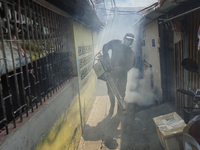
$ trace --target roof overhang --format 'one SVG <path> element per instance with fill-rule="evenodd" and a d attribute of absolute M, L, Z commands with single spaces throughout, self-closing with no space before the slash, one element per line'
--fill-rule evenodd
<path fill-rule="evenodd" d="M 132 25 L 135 26 L 139 26 L 141 27 L 146 25 L 153 20 L 159 17 L 164 14 L 168 13 L 171 10 L 175 8 L 181 4 L 190 0 L 165 0 L 161 6 L 158 5 L 158 2 L 151 5 L 142 9 L 143 10 L 147 11 L 146 12 L 135 24 Z"/>
<path fill-rule="evenodd" d="M 93 9 L 89 2 L 86 0 L 45 0 L 48 2 L 57 7 L 68 14 L 74 19 L 79 21 L 83 23 L 89 27 L 95 30 L 99 30 L 104 26 L 102 22 L 100 20 L 96 13 Z"/>

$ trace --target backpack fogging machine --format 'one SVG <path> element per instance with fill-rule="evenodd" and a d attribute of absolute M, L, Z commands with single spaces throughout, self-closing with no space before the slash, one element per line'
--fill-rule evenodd
<path fill-rule="evenodd" d="M 103 80 L 107 82 L 114 96 L 117 98 L 118 102 L 118 103 L 120 107 L 123 111 L 127 111 L 126 110 L 123 99 L 122 98 L 114 81 L 110 73 L 113 69 L 110 63 L 105 63 L 103 60 L 103 56 L 101 51 L 100 51 L 95 55 L 94 64 L 94 70 L 98 78 L 99 79 Z"/>

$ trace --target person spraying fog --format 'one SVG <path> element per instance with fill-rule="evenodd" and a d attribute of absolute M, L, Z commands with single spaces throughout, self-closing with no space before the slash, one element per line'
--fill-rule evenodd
<path fill-rule="evenodd" d="M 133 34 L 131 33 L 127 33 L 123 39 L 123 40 L 114 39 L 103 45 L 103 50 L 102 48 L 103 54 L 103 60 L 106 64 L 110 64 L 111 65 L 113 69 L 111 72 L 111 74 L 121 95 L 124 101 L 127 79 L 127 73 L 130 69 L 134 67 L 135 61 L 135 55 L 133 49 L 130 47 L 131 45 L 135 39 Z M 110 100 L 111 105 L 109 113 L 109 115 L 112 115 L 114 110 L 115 102 L 115 98 L 107 82 L 108 93 Z M 109 53 L 107 52 L 111 49 L 112 53 L 111 57 L 109 57 Z"/>

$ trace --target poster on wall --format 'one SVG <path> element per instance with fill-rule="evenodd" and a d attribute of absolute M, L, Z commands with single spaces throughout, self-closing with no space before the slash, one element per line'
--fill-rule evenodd
<path fill-rule="evenodd" d="M 199 25 L 198 36 L 198 41 L 199 39 L 198 44 L 198 51 L 200 51 L 200 27 Z"/>

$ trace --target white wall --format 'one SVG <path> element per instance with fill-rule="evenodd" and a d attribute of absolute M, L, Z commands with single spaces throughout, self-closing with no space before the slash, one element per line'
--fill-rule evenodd
<path fill-rule="evenodd" d="M 142 28 L 141 33 L 142 40 L 146 41 L 145 42 L 145 45 L 142 46 L 142 60 L 147 62 L 148 64 L 152 65 L 153 83 L 155 92 L 158 99 L 158 100 L 162 100 L 162 96 L 161 81 L 161 74 L 160 63 L 159 46 L 160 48 L 159 40 L 158 27 L 158 23 L 156 19 L 154 20 Z M 152 40 L 154 39 L 155 41 L 155 46 L 152 45 Z"/>

